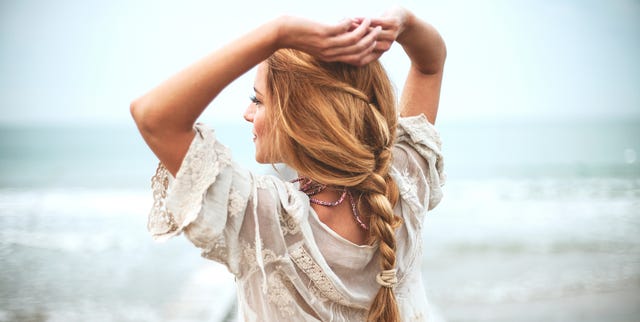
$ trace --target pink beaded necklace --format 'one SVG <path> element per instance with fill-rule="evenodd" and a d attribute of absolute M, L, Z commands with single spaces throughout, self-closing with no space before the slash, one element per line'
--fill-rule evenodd
<path fill-rule="evenodd" d="M 348 195 L 354 217 L 360 226 L 364 230 L 368 230 L 368 227 L 362 221 L 357 211 L 357 207 L 352 194 L 345 186 L 339 199 L 333 202 L 328 202 L 311 197 L 321 192 L 327 188 L 327 185 L 318 183 L 307 177 L 299 177 L 291 181 L 293 183 L 299 183 L 299 190 L 305 193 L 309 198 L 310 202 L 316 204 L 328 207 L 333 207 L 341 204 Z"/>

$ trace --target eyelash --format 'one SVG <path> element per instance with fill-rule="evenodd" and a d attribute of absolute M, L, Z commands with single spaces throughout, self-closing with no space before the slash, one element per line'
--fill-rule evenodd
<path fill-rule="evenodd" d="M 254 96 L 250 96 L 250 100 L 255 104 L 257 105 L 261 104 L 261 101 L 256 98 L 258 97 Z"/>

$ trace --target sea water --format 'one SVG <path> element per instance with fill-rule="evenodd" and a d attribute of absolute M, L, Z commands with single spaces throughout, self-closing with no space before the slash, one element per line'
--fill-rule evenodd
<path fill-rule="evenodd" d="M 544 122 L 439 123 L 448 178 L 443 201 L 425 218 L 423 271 L 428 297 L 449 321 L 636 321 L 640 313 L 640 167 L 636 154 L 640 152 L 640 121 Z M 60 126 L 8 125 L 0 127 L 0 321 L 219 321 L 233 309 L 233 278 L 217 265 L 200 258 L 198 250 L 182 237 L 160 244 L 153 242 L 146 231 L 146 217 L 151 201 L 149 185 L 157 161 L 132 126 Z M 269 167 L 255 167 L 249 126 L 240 124 L 213 124 L 221 141 L 232 148 L 234 159 L 257 172 L 269 172 Z"/>

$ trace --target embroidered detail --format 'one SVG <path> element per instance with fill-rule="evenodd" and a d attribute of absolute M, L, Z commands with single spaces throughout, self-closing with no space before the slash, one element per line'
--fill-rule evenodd
<path fill-rule="evenodd" d="M 313 297 L 318 299 L 323 302 L 328 300 L 330 299 L 326 297 L 319 288 L 314 285 L 316 284 L 313 284 L 309 286 L 309 291 L 313 296 Z"/>
<path fill-rule="evenodd" d="M 421 214 L 425 208 L 421 204 L 418 199 L 417 192 L 417 182 L 411 180 L 417 180 L 417 178 L 413 178 L 406 170 L 401 172 L 393 166 L 390 169 L 390 173 L 391 177 L 395 180 L 398 186 L 399 192 L 401 198 L 407 205 L 409 209 L 408 210 L 414 215 Z M 408 183 L 409 180 L 415 183 Z"/>
<path fill-rule="evenodd" d="M 258 175 L 254 177 L 254 180 L 256 188 L 261 189 L 265 189 L 270 188 L 268 187 L 272 185 L 271 179 L 270 181 L 267 176 Z"/>
<path fill-rule="evenodd" d="M 294 309 L 295 301 L 292 294 L 293 285 L 277 267 L 276 270 L 268 276 L 268 290 L 267 295 L 269 303 L 273 304 L 278 308 L 278 312 L 284 317 L 290 317 L 294 315 Z"/>
<path fill-rule="evenodd" d="M 161 163 L 152 181 L 152 186 L 154 197 L 154 204 L 149 215 L 148 229 L 156 240 L 164 240 L 180 233 L 182 229 L 195 220 L 201 209 L 203 197 L 209 187 L 214 184 L 218 176 L 223 169 L 231 165 L 230 151 L 222 145 L 216 142 L 214 132 L 203 125 L 196 124 L 195 129 L 197 133 L 190 145 L 174 181 L 166 168 Z"/>
<path fill-rule="evenodd" d="M 296 234 L 300 232 L 300 227 L 299 223 L 296 218 L 295 218 L 290 214 L 285 211 L 281 211 L 279 214 L 280 225 L 284 234 L 288 234 L 292 235 Z"/>
<path fill-rule="evenodd" d="M 230 190 L 229 196 L 228 207 L 228 214 L 230 217 L 234 217 L 238 215 L 244 210 L 246 203 L 241 194 L 236 189 L 232 187 Z"/>
<path fill-rule="evenodd" d="M 284 234 L 288 234 L 292 235 L 296 234 L 300 232 L 300 222 L 296 215 L 298 215 L 301 211 L 301 204 L 300 199 L 295 195 L 300 193 L 296 187 L 292 183 L 288 182 L 284 182 L 284 186 L 287 195 L 287 199 L 281 201 L 284 207 L 284 209 L 279 214 L 280 225 Z"/>
<path fill-rule="evenodd" d="M 178 227 L 175 221 L 173 214 L 166 209 L 166 204 L 167 190 L 169 186 L 169 173 L 162 163 L 159 163 L 155 174 L 151 180 L 151 185 L 153 196 L 153 205 L 148 218 L 148 229 L 154 234 L 160 234 L 175 231 Z"/>
<path fill-rule="evenodd" d="M 441 140 L 439 135 L 433 125 L 429 123 L 423 114 L 413 117 L 399 118 L 398 131 L 396 142 L 406 142 L 427 162 L 428 167 L 424 169 L 425 175 L 429 188 L 429 197 L 428 204 L 425 208 L 430 210 L 437 206 L 442 198 L 442 191 L 441 186 L 443 186 L 446 180 L 446 175 L 444 171 L 444 164 L 443 157 L 441 153 Z"/>
<path fill-rule="evenodd" d="M 202 252 L 202 256 L 209 259 L 223 263 L 227 263 L 228 259 L 228 249 L 225 240 L 225 236 L 221 235 L 214 241 L 209 245 L 212 245 Z"/>
<path fill-rule="evenodd" d="M 216 180 L 221 170 L 231 165 L 231 158 L 229 150 L 215 141 L 215 134 L 204 125 L 196 124 L 195 129 L 197 133 L 190 145 L 174 181 L 166 168 L 161 163 L 152 180 L 154 203 L 149 214 L 149 220 L 146 226 L 156 240 L 165 240 L 180 233 L 183 229 L 196 219 L 202 207 L 202 200 L 207 190 Z"/>
<path fill-rule="evenodd" d="M 404 168 L 402 172 L 401 171 L 400 176 L 402 179 L 402 183 L 398 186 L 402 186 L 401 189 L 402 190 L 412 195 L 413 196 L 417 196 L 417 192 L 418 180 L 417 176 L 413 175 L 410 174 L 407 168 Z"/>
<path fill-rule="evenodd" d="M 312 281 L 315 287 L 311 287 L 309 288 L 321 298 L 325 298 L 337 303 L 345 305 L 349 305 L 345 298 L 335 287 L 335 286 L 326 275 L 321 268 L 306 251 L 302 246 L 301 246 L 290 252 L 291 257 L 294 262 Z"/>
<path fill-rule="evenodd" d="M 243 256 L 243 264 L 246 264 L 247 271 L 250 272 L 259 269 L 258 262 L 256 258 L 256 250 L 255 246 L 248 243 L 248 242 L 244 244 L 242 256 Z M 270 263 L 277 261 L 280 257 L 272 250 L 267 248 L 262 248 L 262 262 L 265 266 Z"/>
<path fill-rule="evenodd" d="M 200 208 L 203 194 L 209 186 L 215 182 L 221 170 L 225 168 L 230 164 L 229 159 L 229 152 L 225 147 L 218 144 L 212 139 L 208 139 L 200 140 L 196 139 L 193 143 L 178 172 L 176 181 L 172 188 L 172 197 L 176 197 L 176 204 L 171 206 L 184 215 L 196 216 Z"/>

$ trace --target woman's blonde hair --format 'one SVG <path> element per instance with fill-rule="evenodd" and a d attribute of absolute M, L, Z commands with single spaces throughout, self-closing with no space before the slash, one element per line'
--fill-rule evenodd
<path fill-rule="evenodd" d="M 357 206 L 358 212 L 369 219 L 369 243 L 379 245 L 381 270 L 395 270 L 396 260 L 395 229 L 402 223 L 392 210 L 398 198 L 398 188 L 388 174 L 392 156 L 391 150 L 395 137 L 397 122 L 396 102 L 393 87 L 381 64 L 376 61 L 362 67 L 357 67 L 342 63 L 328 63 L 296 50 L 285 49 L 276 51 L 267 61 L 267 84 L 271 99 L 267 115 L 274 144 L 272 151 L 276 159 L 281 160 L 298 172 L 326 185 L 342 187 L 348 187 L 358 201 Z M 381 287 L 372 303 L 368 316 L 368 321 L 399 321 L 399 313 L 393 289 L 389 287 Z"/>

